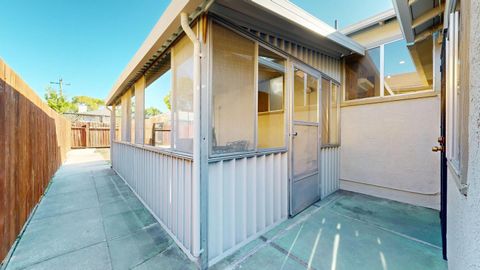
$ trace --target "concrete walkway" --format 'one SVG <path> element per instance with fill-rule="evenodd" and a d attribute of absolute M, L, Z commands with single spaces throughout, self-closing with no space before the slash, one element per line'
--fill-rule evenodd
<path fill-rule="evenodd" d="M 70 151 L 66 162 L 55 175 L 45 195 L 27 226 L 16 247 L 6 269 L 195 269 L 193 265 L 124 183 L 110 168 L 110 164 L 92 149 Z"/>

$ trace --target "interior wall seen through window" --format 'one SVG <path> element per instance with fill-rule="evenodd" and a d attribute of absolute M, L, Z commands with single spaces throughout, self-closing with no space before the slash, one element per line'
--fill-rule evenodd
<path fill-rule="evenodd" d="M 330 128 L 330 120 L 331 115 L 330 115 L 331 91 L 331 81 L 324 78 L 322 78 L 322 89 L 321 87 L 322 93 L 321 98 L 322 106 L 322 110 L 321 114 L 322 118 L 322 130 L 321 137 L 323 146 L 324 145 L 329 144 L 330 140 L 329 136 Z"/>
<path fill-rule="evenodd" d="M 211 35 L 212 41 L 212 126 L 211 134 L 212 154 L 220 154 L 240 152 L 254 150 L 254 142 L 255 126 L 254 122 L 255 110 L 255 81 L 254 77 L 255 65 L 255 43 L 224 27 L 214 22 Z"/>
<path fill-rule="evenodd" d="M 322 96 L 321 100 L 322 104 L 322 110 L 321 114 L 322 118 L 322 137 L 321 135 L 323 145 L 334 145 L 339 143 L 339 134 L 338 130 L 339 128 L 338 124 L 339 116 L 339 107 L 340 103 L 339 96 L 339 91 L 340 87 L 335 83 L 328 79 L 322 77 Z"/>
<path fill-rule="evenodd" d="M 313 122 L 318 123 L 318 79 L 311 75 L 299 69 L 295 68 L 294 73 L 294 107 L 293 120 L 296 121 Z"/>
<path fill-rule="evenodd" d="M 371 97 L 380 96 L 380 48 L 377 47 L 366 51 L 365 56 L 358 55 L 356 54 L 345 57 L 345 100 L 351 100 Z"/>
<path fill-rule="evenodd" d="M 257 144 L 258 148 L 280 148 L 285 146 L 285 111 L 284 107 L 285 83 L 285 59 L 266 49 L 260 46 L 258 60 L 258 85 L 257 100 L 258 104 L 257 125 L 258 129 L 257 134 Z"/>
<path fill-rule="evenodd" d="M 338 84 L 332 83 L 331 85 L 330 104 L 329 109 L 330 107 L 329 118 L 329 140 L 328 144 L 340 144 L 339 133 L 340 103 L 340 88 Z"/>

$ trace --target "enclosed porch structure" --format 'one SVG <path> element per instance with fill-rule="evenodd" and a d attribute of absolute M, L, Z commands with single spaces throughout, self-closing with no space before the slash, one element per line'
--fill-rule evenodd
<path fill-rule="evenodd" d="M 340 188 L 340 106 L 345 84 L 345 56 L 362 57 L 365 53 L 364 47 L 287 1 L 185 1 L 173 1 L 113 87 L 107 101 L 113 112 L 112 122 L 117 128 L 112 130 L 112 167 L 130 186 L 187 255 L 204 266 L 212 265 L 278 224 Z M 361 82 L 368 86 L 369 77 Z"/>

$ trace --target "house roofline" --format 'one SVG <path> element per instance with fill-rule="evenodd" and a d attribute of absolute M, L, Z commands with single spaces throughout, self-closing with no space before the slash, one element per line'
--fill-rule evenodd
<path fill-rule="evenodd" d="M 180 14 L 184 12 L 197 15 L 201 13 L 209 1 L 203 0 L 173 0 L 166 9 L 145 40 L 129 62 L 113 86 L 105 101 L 107 106 L 112 105 L 121 94 L 133 84 L 136 77 L 141 76 L 144 69 L 151 65 L 152 59 L 156 59 L 160 55 L 168 48 L 167 44 L 171 44 L 177 36 L 181 33 L 180 28 Z"/>
<path fill-rule="evenodd" d="M 120 95 L 132 86 L 150 67 L 168 48 L 182 33 L 180 25 L 180 14 L 184 12 L 191 15 L 190 19 L 193 20 L 199 15 L 207 11 L 216 0 L 173 0 L 164 12 L 146 39 L 125 68 L 115 83 L 105 101 L 107 106 L 114 104 Z M 285 0 L 245 0 L 245 2 L 253 4 L 290 23 L 299 25 L 313 33 L 329 40 L 346 50 L 363 55 L 365 51 L 364 47 L 352 39 L 341 33 L 301 8 Z"/>
<path fill-rule="evenodd" d="M 303 9 L 289 1 L 283 0 L 271 0 L 267 1 L 263 0 L 249 0 L 253 3 L 276 14 L 293 23 L 301 26 L 311 31 L 316 34 L 326 38 L 336 43 L 342 47 L 356 53 L 363 55 L 365 52 L 365 48 L 354 40 L 342 33 Z"/>

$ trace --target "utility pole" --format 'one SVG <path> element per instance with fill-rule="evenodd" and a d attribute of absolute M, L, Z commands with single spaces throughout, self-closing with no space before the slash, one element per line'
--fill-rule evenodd
<path fill-rule="evenodd" d="M 59 78 L 58 82 L 50 82 L 50 84 L 55 84 L 59 85 L 59 95 L 62 96 L 63 96 L 63 88 L 64 84 L 65 86 L 69 86 L 72 84 L 68 83 L 63 83 L 63 79 L 61 78 Z"/>

